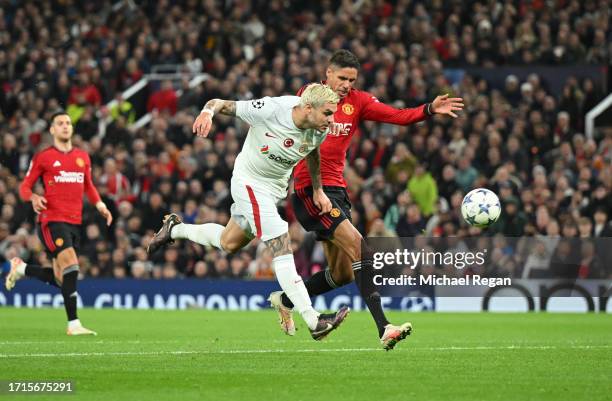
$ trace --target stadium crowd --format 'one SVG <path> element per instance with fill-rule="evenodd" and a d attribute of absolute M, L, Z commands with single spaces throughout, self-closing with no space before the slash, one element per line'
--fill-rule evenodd
<path fill-rule="evenodd" d="M 367 236 L 470 236 L 479 232 L 463 223 L 459 213 L 462 196 L 473 187 L 489 187 L 502 198 L 502 218 L 486 232 L 515 236 L 612 237 L 612 130 L 603 128 L 593 140 L 584 136 L 584 115 L 603 98 L 605 90 L 597 79 L 568 77 L 560 94 L 550 90 L 546 77 L 533 73 L 524 80 L 508 74 L 503 87 L 495 87 L 483 78 L 467 73 L 457 80 L 445 75 L 445 69 L 515 65 L 609 65 L 612 58 L 611 10 L 608 1 L 436 1 L 430 2 L 369 0 L 359 1 L 164 1 L 133 3 L 54 1 L 0 2 L 0 163 L 0 261 L 16 256 L 50 265 L 35 234 L 35 216 L 30 205 L 19 201 L 18 187 L 33 154 L 51 143 L 46 124 L 51 113 L 62 107 L 70 113 L 75 127 L 74 144 L 90 152 L 96 185 L 116 219 L 109 230 L 91 206 L 85 208 L 79 265 L 84 276 L 96 277 L 173 278 L 177 277 L 272 278 L 271 255 L 258 244 L 235 255 L 226 255 L 185 241 L 149 257 L 144 249 L 166 213 L 178 212 L 187 223 L 228 222 L 230 202 L 229 185 L 233 164 L 247 129 L 235 119 L 220 117 L 209 140 L 196 137 L 190 132 L 194 117 L 208 98 L 243 99 L 294 93 L 305 83 L 323 79 L 327 60 L 334 49 L 349 48 L 363 64 L 356 86 L 397 107 L 414 107 L 447 92 L 464 98 L 467 110 L 456 120 L 435 117 L 421 124 L 405 127 L 365 122 L 352 145 L 345 175 L 353 205 L 353 222 Z M 139 107 L 121 99 L 121 93 L 158 64 L 184 64 L 180 98 L 170 80 L 153 87 L 145 107 L 154 114 L 150 125 L 136 130 L 129 128 Z M 323 251 L 312 236 L 303 232 L 288 203 L 280 206 L 288 220 L 299 273 L 305 277 L 326 265 Z M 196 88 L 188 87 L 188 74 L 206 72 L 210 78 Z M 611 273 L 588 267 L 582 274 L 589 278 Z M 101 136 L 99 118 L 113 120 Z M 112 109 L 103 106 L 115 98 L 120 103 Z"/>

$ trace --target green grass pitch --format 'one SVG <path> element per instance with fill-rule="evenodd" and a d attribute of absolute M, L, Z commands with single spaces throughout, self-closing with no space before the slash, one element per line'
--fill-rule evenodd
<path fill-rule="evenodd" d="M 351 313 L 340 329 L 321 342 L 311 340 L 305 325 L 299 320 L 297 336 L 289 337 L 281 333 L 273 311 L 254 312 L 85 310 L 80 315 L 86 326 L 98 331 L 98 337 L 70 338 L 64 335 L 64 310 L 41 309 L 37 310 L 2 308 L 0 312 L 0 379 L 23 380 L 71 379 L 75 381 L 76 394 L 66 399 L 75 400 L 303 400 L 612 400 L 612 316 L 605 314 L 498 314 L 388 313 L 394 322 L 413 321 L 414 334 L 388 353 L 381 349 L 369 313 Z M 60 400 L 62 396 L 0 396 L 0 400 Z"/>

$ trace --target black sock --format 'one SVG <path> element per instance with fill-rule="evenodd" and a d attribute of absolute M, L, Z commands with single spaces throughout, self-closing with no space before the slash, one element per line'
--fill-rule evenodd
<path fill-rule="evenodd" d="M 63 282 L 61 288 L 62 296 L 63 294 L 65 308 L 67 315 L 68 321 L 77 320 L 77 289 L 78 269 L 78 265 L 74 265 L 67 268 L 63 276 Z"/>
<path fill-rule="evenodd" d="M 304 283 L 310 297 L 322 294 L 330 291 L 338 287 L 338 286 L 334 281 L 332 277 L 330 269 L 326 269 L 316 273 L 312 276 Z M 294 306 L 290 300 L 284 292 L 281 296 L 282 303 L 285 307 L 289 308 L 293 308 Z"/>
<path fill-rule="evenodd" d="M 32 277 L 58 288 L 60 288 L 55 279 L 53 268 L 49 267 L 43 267 L 36 265 L 27 264 L 25 270 L 25 275 L 28 277 Z"/>
<path fill-rule="evenodd" d="M 373 281 L 373 273 L 371 260 L 364 260 L 355 262 L 352 264 L 356 283 L 361 295 L 378 327 L 379 337 L 382 337 L 385 330 L 385 327 L 389 322 L 386 317 L 382 308 L 380 294 L 379 294 Z"/>

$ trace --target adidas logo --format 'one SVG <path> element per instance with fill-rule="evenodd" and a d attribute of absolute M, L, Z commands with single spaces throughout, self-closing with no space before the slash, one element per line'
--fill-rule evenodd
<path fill-rule="evenodd" d="M 61 163 L 57 160 L 53 163 L 53 167 L 56 167 L 61 166 Z"/>

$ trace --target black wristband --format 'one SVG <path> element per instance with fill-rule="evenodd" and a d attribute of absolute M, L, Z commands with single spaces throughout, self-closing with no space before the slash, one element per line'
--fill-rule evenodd
<path fill-rule="evenodd" d="M 426 103 L 424 109 L 424 113 L 428 116 L 432 116 L 434 114 L 431 109 L 432 107 L 432 103 Z"/>

